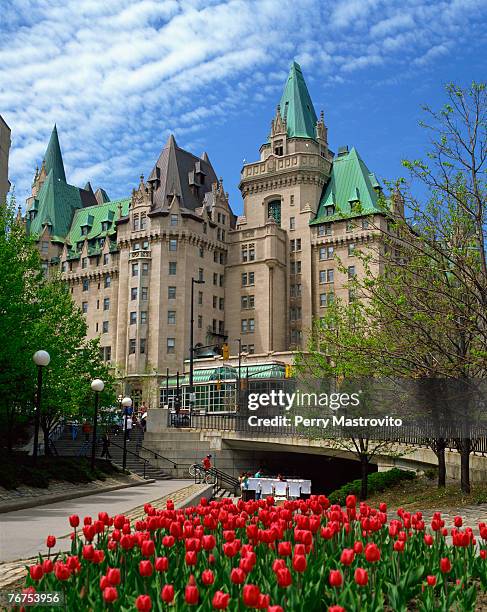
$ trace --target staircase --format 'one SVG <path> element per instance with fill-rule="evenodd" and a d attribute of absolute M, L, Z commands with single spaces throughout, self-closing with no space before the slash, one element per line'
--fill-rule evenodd
<path fill-rule="evenodd" d="M 130 441 L 127 441 L 126 447 L 127 451 L 126 468 L 132 472 L 146 479 L 165 480 L 170 479 L 174 476 L 153 464 L 148 458 L 141 457 L 139 453 L 139 447 L 143 444 L 144 432 L 138 428 L 132 430 Z M 71 430 L 71 426 L 67 425 L 62 435 L 54 442 L 58 455 L 63 456 L 91 456 L 91 435 L 88 443 L 85 442 L 85 437 L 80 428 L 76 439 L 72 441 Z M 116 435 L 110 435 L 111 444 L 109 448 L 112 463 L 120 467 L 123 465 L 123 432 Z M 102 446 L 101 442 L 97 442 L 97 458 L 100 457 Z"/>

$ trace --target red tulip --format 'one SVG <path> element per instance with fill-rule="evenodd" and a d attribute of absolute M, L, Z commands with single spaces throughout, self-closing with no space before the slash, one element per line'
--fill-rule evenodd
<path fill-rule="evenodd" d="M 80 523 L 80 519 L 78 515 L 74 515 L 69 516 L 69 520 L 70 526 L 74 528 L 78 527 Z"/>
<path fill-rule="evenodd" d="M 380 560 L 380 550 L 376 544 L 374 543 L 368 543 L 365 548 L 365 557 L 368 562 L 376 562 Z"/>
<path fill-rule="evenodd" d="M 385 502 L 381 502 L 379 505 L 379 510 L 384 513 L 387 512 L 387 504 Z"/>
<path fill-rule="evenodd" d="M 197 552 L 195 551 L 188 551 L 185 556 L 185 561 L 188 566 L 195 566 L 197 562 Z"/>
<path fill-rule="evenodd" d="M 110 584 L 106 575 L 104 575 L 100 577 L 99 584 L 100 590 L 102 591 L 106 588 L 110 586 Z"/>
<path fill-rule="evenodd" d="M 81 565 L 77 556 L 68 556 L 66 560 L 66 566 L 74 573 L 79 572 L 81 568 Z"/>
<path fill-rule="evenodd" d="M 353 549 L 355 553 L 355 554 L 359 554 L 363 552 L 363 545 L 362 541 L 356 541 L 354 544 Z"/>
<path fill-rule="evenodd" d="M 55 575 L 58 580 L 64 581 L 69 579 L 71 575 L 71 572 L 69 568 L 64 564 L 60 562 L 56 562 L 54 567 L 54 571 Z"/>
<path fill-rule="evenodd" d="M 291 573 L 287 567 L 278 569 L 276 573 L 276 577 L 279 587 L 285 588 L 289 587 L 292 583 L 292 578 Z"/>
<path fill-rule="evenodd" d="M 338 605 L 334 605 L 328 608 L 328 612 L 346 612 L 344 608 Z"/>
<path fill-rule="evenodd" d="M 53 562 L 49 559 L 45 559 L 42 564 L 42 567 L 44 574 L 51 573 L 53 570 Z"/>
<path fill-rule="evenodd" d="M 30 566 L 29 571 L 30 575 L 33 580 L 38 581 L 42 578 L 44 573 L 43 568 L 43 566 L 39 564 L 35 564 L 37 565 Z"/>
<path fill-rule="evenodd" d="M 281 556 L 291 556 L 292 552 L 292 547 L 291 542 L 285 541 L 281 542 L 279 542 L 278 547 L 278 555 Z"/>
<path fill-rule="evenodd" d="M 357 568 L 355 571 L 354 575 L 354 579 L 356 583 L 360 586 L 366 586 L 368 582 L 368 571 L 362 568 Z"/>
<path fill-rule="evenodd" d="M 106 575 L 109 583 L 113 586 L 118 586 L 121 582 L 121 576 L 120 569 L 118 568 L 109 568 Z"/>
<path fill-rule="evenodd" d="M 202 583 L 206 586 L 208 586 L 214 583 L 214 574 L 212 570 L 208 569 L 202 572 L 201 577 Z"/>
<path fill-rule="evenodd" d="M 221 591 L 216 591 L 212 600 L 212 605 L 214 609 L 226 609 L 228 606 L 230 598 L 230 595 Z"/>
<path fill-rule="evenodd" d="M 426 580 L 427 580 L 428 587 L 429 586 L 435 586 L 437 581 L 436 576 L 432 575 L 428 575 Z"/>
<path fill-rule="evenodd" d="M 462 527 L 463 523 L 462 517 L 460 516 L 455 516 L 454 519 L 454 523 L 455 527 L 460 528 Z"/>
<path fill-rule="evenodd" d="M 48 535 L 46 539 L 46 546 L 49 548 L 53 548 L 56 544 L 56 537 L 52 535 Z"/>
<path fill-rule="evenodd" d="M 141 560 L 139 564 L 139 572 L 142 577 L 149 577 L 152 575 L 153 571 L 153 567 L 151 561 L 147 560 Z"/>
<path fill-rule="evenodd" d="M 158 572 L 164 572 L 168 570 L 169 565 L 169 561 L 167 557 L 157 557 L 155 560 L 155 570 Z"/>
<path fill-rule="evenodd" d="M 246 574 L 242 569 L 238 568 L 233 568 L 231 571 L 230 575 L 230 579 L 232 583 L 237 584 L 243 584 L 246 578 Z"/>
<path fill-rule="evenodd" d="M 214 536 L 210 534 L 211 535 L 204 535 L 201 540 L 202 545 L 203 549 L 208 551 L 213 549 L 216 545 L 216 541 Z"/>
<path fill-rule="evenodd" d="M 486 549 L 482 549 L 479 554 L 480 554 L 481 559 L 485 560 L 486 558 L 487 560 L 487 551 Z"/>
<path fill-rule="evenodd" d="M 306 570 L 307 564 L 306 557 L 303 555 L 295 555 L 293 558 L 293 568 L 294 570 L 299 572 L 303 572 Z"/>
<path fill-rule="evenodd" d="M 346 504 L 345 504 L 347 508 L 355 508 L 356 506 L 356 499 L 355 495 L 348 495 L 346 498 Z"/>
<path fill-rule="evenodd" d="M 152 607 L 152 603 L 151 599 L 149 595 L 139 595 L 136 600 L 135 603 L 136 607 L 139 612 L 146 612 L 150 611 Z"/>
<path fill-rule="evenodd" d="M 161 594 L 161 598 L 163 602 L 167 603 L 171 603 L 174 599 L 174 586 L 170 584 L 165 584 L 162 589 Z"/>
<path fill-rule="evenodd" d="M 103 550 L 95 549 L 93 559 L 92 558 L 93 563 L 98 564 L 102 563 L 105 557 L 104 551 Z"/>
<path fill-rule="evenodd" d="M 270 602 L 270 595 L 261 593 L 259 596 L 258 601 L 255 607 L 259 609 L 268 609 Z"/>
<path fill-rule="evenodd" d="M 343 549 L 341 555 L 340 560 L 343 565 L 348 566 L 353 562 L 355 555 L 354 549 Z"/>
<path fill-rule="evenodd" d="M 398 540 L 394 543 L 394 551 L 399 552 L 403 552 L 405 546 L 404 541 Z"/>
<path fill-rule="evenodd" d="M 429 534 L 425 534 L 424 537 L 424 542 L 427 544 L 425 545 L 432 546 L 433 544 L 433 537 Z"/>
<path fill-rule="evenodd" d="M 440 569 L 442 573 L 448 573 L 451 571 L 452 567 L 449 558 L 445 557 L 440 559 Z"/>
<path fill-rule="evenodd" d="M 246 584 L 243 588 L 243 601 L 245 606 L 251 607 L 255 607 L 259 602 L 260 590 L 258 586 L 251 584 Z"/>
<path fill-rule="evenodd" d="M 118 597 L 117 589 L 114 587 L 106 587 L 103 591 L 103 596 L 104 600 L 108 603 L 111 603 L 115 601 Z"/>
<path fill-rule="evenodd" d="M 94 549 L 93 545 L 89 544 L 91 545 L 84 545 L 82 549 L 82 555 L 85 560 L 92 560 L 94 555 Z"/>
<path fill-rule="evenodd" d="M 142 556 L 147 557 L 149 557 L 153 555 L 155 551 L 155 545 L 153 540 L 146 540 L 142 542 L 141 550 Z"/>
<path fill-rule="evenodd" d="M 343 581 L 343 577 L 340 571 L 341 570 L 330 570 L 329 577 L 329 582 L 330 586 L 335 587 L 339 587 L 342 585 Z"/>
<path fill-rule="evenodd" d="M 195 583 L 194 576 L 191 575 L 188 583 L 185 589 L 185 602 L 189 605 L 194 605 L 198 604 L 199 598 L 199 592 L 197 587 Z"/>
<path fill-rule="evenodd" d="M 273 605 L 268 607 L 268 611 L 266 612 L 284 612 L 284 609 L 279 605 Z"/>

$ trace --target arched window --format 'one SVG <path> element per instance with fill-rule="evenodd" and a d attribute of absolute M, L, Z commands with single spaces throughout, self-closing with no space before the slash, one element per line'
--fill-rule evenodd
<path fill-rule="evenodd" d="M 269 218 L 273 218 L 278 225 L 282 224 L 281 223 L 281 201 L 279 200 L 274 200 L 268 203 L 268 213 L 267 217 Z"/>

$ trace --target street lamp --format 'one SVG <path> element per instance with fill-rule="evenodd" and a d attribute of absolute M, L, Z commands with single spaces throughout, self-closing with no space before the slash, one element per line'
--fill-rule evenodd
<path fill-rule="evenodd" d="M 124 411 L 124 431 L 123 454 L 123 471 L 126 467 L 126 454 L 127 432 L 127 423 L 128 411 L 132 404 L 132 399 L 129 397 L 125 397 L 120 401 Z"/>
<path fill-rule="evenodd" d="M 95 466 L 96 443 L 97 423 L 98 413 L 99 399 L 99 395 L 104 389 L 105 383 L 100 379 L 94 379 L 91 383 L 91 388 L 95 394 L 95 407 L 93 423 L 92 451 L 91 456 L 91 469 L 93 470 Z"/>
<path fill-rule="evenodd" d="M 36 399 L 35 416 L 34 444 L 33 447 L 33 462 L 36 463 L 38 452 L 38 444 L 40 420 L 41 404 L 42 376 L 43 368 L 48 366 L 50 362 L 50 356 L 48 352 L 43 350 L 37 350 L 33 356 L 33 360 L 38 368 L 37 387 Z"/>
<path fill-rule="evenodd" d="M 193 377 L 194 375 L 194 284 L 203 284 L 206 282 L 202 279 L 197 280 L 192 277 L 191 282 L 191 295 L 190 338 L 190 363 L 189 382 L 190 404 L 190 425 L 191 427 L 192 405 L 193 407 L 194 393 Z"/>

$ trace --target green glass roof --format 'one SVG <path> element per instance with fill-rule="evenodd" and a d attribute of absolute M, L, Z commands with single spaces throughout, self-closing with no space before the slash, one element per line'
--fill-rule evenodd
<path fill-rule="evenodd" d="M 194 369 L 193 381 L 195 385 L 209 383 L 215 383 L 216 381 L 235 380 L 238 378 L 238 367 L 224 366 L 215 368 Z M 241 378 L 246 378 L 248 368 L 248 375 L 250 380 L 263 379 L 279 379 L 285 377 L 285 366 L 278 364 L 260 364 L 256 365 L 248 366 L 241 365 Z M 185 386 L 189 385 L 189 374 L 179 376 L 179 386 Z M 175 387 L 177 384 L 177 376 L 169 376 L 169 387 Z M 166 388 L 166 379 L 161 384 L 161 388 Z"/>
<path fill-rule="evenodd" d="M 280 108 L 281 116 L 287 121 L 287 133 L 289 137 L 302 137 L 315 139 L 316 135 L 315 131 L 317 120 L 317 116 L 315 111 L 299 64 L 293 61 L 289 74 L 280 102 Z"/>
<path fill-rule="evenodd" d="M 339 155 L 333 161 L 331 176 L 321 198 L 316 218 L 309 223 L 312 225 L 348 218 L 368 215 L 384 211 L 379 204 L 379 184 L 374 174 L 370 172 L 356 150 L 352 148 L 349 152 Z M 334 205 L 334 214 L 328 216 L 326 208 Z"/>
<path fill-rule="evenodd" d="M 74 245 L 78 242 L 95 238 L 103 235 L 110 234 L 115 232 L 114 220 L 117 216 L 119 203 L 122 205 L 122 216 L 126 216 L 129 210 L 130 198 L 124 198 L 93 206 L 82 208 L 76 211 L 67 238 L 69 244 Z M 102 230 L 102 222 L 112 220 L 112 224 L 108 232 Z M 82 227 L 88 226 L 88 231 L 87 235 L 82 235 Z"/>

